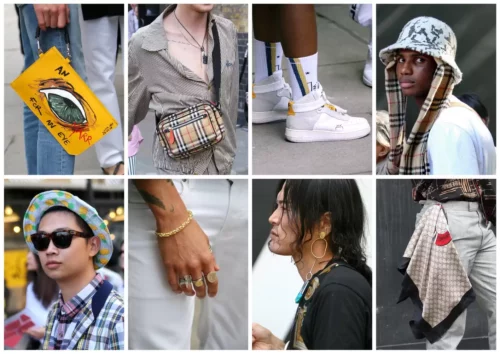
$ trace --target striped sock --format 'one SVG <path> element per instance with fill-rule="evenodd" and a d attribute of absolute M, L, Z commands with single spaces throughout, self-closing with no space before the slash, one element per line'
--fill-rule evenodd
<path fill-rule="evenodd" d="M 289 83 L 292 89 L 293 101 L 297 100 L 306 95 L 312 90 L 314 85 L 318 82 L 317 72 L 318 64 L 318 52 L 310 56 L 299 58 L 287 58 L 289 77 Z"/>
<path fill-rule="evenodd" d="M 255 55 L 255 81 L 256 83 L 272 75 L 276 71 L 281 70 L 281 63 L 283 55 L 283 50 L 280 42 L 274 43 L 268 42 L 264 42 L 254 39 L 253 42 L 253 48 Z"/>

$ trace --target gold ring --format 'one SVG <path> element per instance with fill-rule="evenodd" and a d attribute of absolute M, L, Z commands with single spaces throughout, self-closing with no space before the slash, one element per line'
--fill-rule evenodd
<path fill-rule="evenodd" d="M 213 272 L 208 273 L 206 277 L 207 281 L 210 283 L 215 283 L 217 280 L 217 275 L 215 271 L 211 271 Z"/>
<path fill-rule="evenodd" d="M 193 280 L 193 283 L 195 287 L 200 287 L 204 286 L 203 276 L 202 278 L 195 280 Z"/>

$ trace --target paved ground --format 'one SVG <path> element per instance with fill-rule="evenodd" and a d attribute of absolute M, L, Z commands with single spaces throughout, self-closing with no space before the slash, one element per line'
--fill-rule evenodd
<path fill-rule="evenodd" d="M 10 86 L 10 83 L 19 75 L 23 68 L 23 57 L 20 50 L 19 32 L 17 22 L 17 18 L 13 4 L 4 6 L 4 12 L 5 30 L 4 37 L 5 45 L 4 54 L 5 76 L 4 80 L 5 112 L 5 126 L 4 144 L 5 166 L 5 174 L 14 175 L 20 175 L 27 174 L 26 162 L 24 148 L 24 141 L 22 120 L 23 102 Z M 91 148 L 76 158 L 75 169 L 75 174 L 102 174 L 95 152 L 95 148 Z M 123 67 L 123 57 L 120 52 L 117 63 L 117 67 L 115 79 L 115 86 L 121 103 L 119 111 L 123 112 L 123 88 L 124 84 Z"/>
<path fill-rule="evenodd" d="M 350 115 L 366 117 L 371 125 L 372 99 L 372 90 L 362 83 L 362 73 L 367 54 L 370 30 L 359 25 L 350 18 L 348 5 L 316 5 L 317 16 L 319 55 L 319 64 L 318 77 L 330 101 L 348 110 Z M 372 135 L 357 140 L 342 142 L 300 143 L 289 143 L 284 138 L 285 122 L 253 126 L 253 174 L 371 174 L 372 166 Z M 289 76 L 285 72 L 285 79 Z"/>

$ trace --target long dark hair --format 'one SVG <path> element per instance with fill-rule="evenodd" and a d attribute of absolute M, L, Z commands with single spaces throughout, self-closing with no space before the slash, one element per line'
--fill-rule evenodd
<path fill-rule="evenodd" d="M 34 254 L 36 260 L 37 266 L 37 271 L 28 271 L 28 281 L 33 283 L 33 290 L 35 295 L 38 300 L 40 300 L 44 307 L 47 308 L 56 300 L 58 292 L 58 287 L 56 281 L 48 277 L 44 271 L 42 267 L 40 259 L 38 255 Z"/>
<path fill-rule="evenodd" d="M 285 209 L 290 220 L 295 221 L 295 226 L 298 234 L 293 246 L 299 257 L 299 262 L 302 257 L 302 244 L 310 240 L 312 236 L 306 239 L 306 235 L 312 235 L 313 231 L 325 213 L 331 213 L 331 231 L 329 235 L 329 246 L 335 258 L 341 258 L 363 275 L 371 285 L 372 273 L 366 262 L 366 256 L 363 248 L 364 242 L 365 209 L 356 181 L 349 179 L 316 179 L 304 180 L 293 179 L 289 180 L 283 180 L 279 183 L 277 193 L 284 187 L 283 203 L 286 207 Z"/>

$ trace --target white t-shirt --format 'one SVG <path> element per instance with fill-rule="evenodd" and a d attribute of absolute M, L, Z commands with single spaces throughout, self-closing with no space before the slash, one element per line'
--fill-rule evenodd
<path fill-rule="evenodd" d="M 492 136 L 487 127 L 476 113 L 464 107 L 451 107 L 441 112 L 430 132 L 427 145 L 427 151 L 430 168 L 430 174 L 435 175 L 492 175 L 496 174 L 496 151 Z M 451 96 L 451 101 L 460 102 L 455 96 Z"/>

